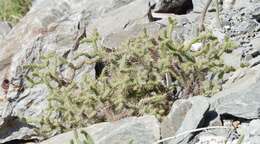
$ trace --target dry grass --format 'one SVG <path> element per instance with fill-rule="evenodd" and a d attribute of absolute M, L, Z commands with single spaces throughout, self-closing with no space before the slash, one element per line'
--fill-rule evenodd
<path fill-rule="evenodd" d="M 0 0 L 0 20 L 5 21 L 7 21 L 13 24 L 17 23 L 21 18 L 22 17 L 29 11 L 31 4 L 31 0 Z"/>

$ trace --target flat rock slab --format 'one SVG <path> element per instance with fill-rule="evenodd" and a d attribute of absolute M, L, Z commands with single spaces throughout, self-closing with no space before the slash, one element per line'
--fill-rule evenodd
<path fill-rule="evenodd" d="M 214 107 L 215 108 L 217 113 L 222 114 L 227 114 L 246 119 L 253 119 L 260 118 L 260 66 L 256 66 L 256 67 L 249 69 L 247 73 L 244 77 L 234 82 L 230 88 L 226 89 L 219 93 L 212 97 L 212 107 Z"/>
<path fill-rule="evenodd" d="M 140 118 L 135 117 L 131 117 L 123 119 L 119 121 L 113 122 L 107 122 L 93 125 L 87 128 L 81 129 L 87 132 L 91 137 L 93 140 L 95 144 L 128 144 L 132 142 L 131 144 L 151 144 L 160 139 L 160 131 L 159 122 L 154 116 L 150 116 L 146 115 L 148 116 L 138 117 Z M 73 131 L 69 131 L 71 132 L 64 133 L 49 139 L 45 141 L 40 143 L 41 144 L 66 144 L 70 142 L 74 137 L 74 135 Z"/>
<path fill-rule="evenodd" d="M 161 125 L 161 130 L 162 138 L 164 138 L 171 137 L 186 131 L 196 129 L 202 121 L 205 113 L 209 108 L 209 104 L 208 99 L 207 97 L 197 96 L 198 97 L 194 97 L 187 100 L 179 100 L 174 103 L 171 110 L 169 114 L 163 121 Z M 187 134 L 177 139 L 167 141 L 166 144 L 176 144 L 174 143 L 186 144 L 189 140 L 189 138 L 193 135 Z"/>
<path fill-rule="evenodd" d="M 6 35 L 7 35 L 11 29 L 11 25 L 6 22 L 4 22 L 0 21 L 0 42 L 5 36 Z"/>

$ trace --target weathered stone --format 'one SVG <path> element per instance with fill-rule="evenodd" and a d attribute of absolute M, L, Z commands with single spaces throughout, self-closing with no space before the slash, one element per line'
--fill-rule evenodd
<path fill-rule="evenodd" d="M 31 130 L 33 129 L 33 126 L 31 126 L 25 122 L 24 122 L 20 120 L 16 117 L 8 117 L 2 125 L 1 123 L 0 130 L 0 143 L 2 143 L 9 142 L 9 141 L 22 139 L 23 140 L 28 140 L 33 139 L 36 134 L 35 131 Z"/>
<path fill-rule="evenodd" d="M 11 29 L 11 25 L 6 22 L 1 22 L 0 20 L 0 43 L 2 39 L 8 34 Z"/>
<path fill-rule="evenodd" d="M 223 9 L 226 10 L 231 10 L 229 9 L 233 8 L 234 4 L 235 4 L 235 0 L 224 0 L 223 3 Z"/>
<path fill-rule="evenodd" d="M 137 0 L 125 6 L 123 6 L 117 9 L 113 10 L 90 22 L 90 25 L 86 28 L 87 33 L 91 34 L 96 28 L 101 35 L 102 36 L 106 36 L 110 34 L 118 32 L 135 25 L 138 24 L 144 24 L 149 23 L 148 13 L 150 8 L 148 3 L 152 1 L 150 0 Z"/>
<path fill-rule="evenodd" d="M 249 6 L 251 1 L 249 0 L 236 0 L 234 4 L 234 8 L 239 9 L 244 8 Z"/>
<path fill-rule="evenodd" d="M 156 23 L 150 23 L 148 24 L 143 24 L 137 25 L 133 27 L 128 30 L 126 30 L 119 32 L 110 34 L 104 38 L 102 45 L 107 48 L 117 48 L 127 41 L 132 38 L 135 38 L 141 35 L 144 31 L 145 28 L 147 30 L 147 34 L 152 37 L 155 37 L 159 35 L 159 30 L 160 32 L 161 25 Z"/>
<path fill-rule="evenodd" d="M 226 137 L 219 136 L 209 135 L 203 135 L 199 137 L 199 141 L 194 144 L 206 144 L 204 143 L 213 144 L 226 144 L 226 139 L 227 141 Z"/>
<path fill-rule="evenodd" d="M 131 117 L 127 118 L 114 122 L 109 122 L 97 124 L 91 126 L 83 129 L 81 130 L 84 130 L 90 135 L 93 140 L 95 144 L 128 144 L 131 142 L 134 144 L 151 144 L 159 140 L 160 138 L 160 132 L 159 123 L 157 119 L 153 116 L 144 116 L 139 118 L 135 117 Z M 72 131 L 54 137 L 47 140 L 41 143 L 42 144 L 55 144 L 59 143 L 62 144 L 69 143 L 74 137 L 73 133 Z M 83 137 L 81 134 L 81 138 Z"/>
<path fill-rule="evenodd" d="M 255 50 L 256 50 L 260 52 L 260 34 L 258 38 L 257 36 L 256 38 L 251 40 L 251 43 L 254 49 Z"/>
<path fill-rule="evenodd" d="M 12 114 L 19 117 L 34 118 L 36 118 L 40 116 L 47 107 L 48 105 L 47 97 L 48 95 L 48 90 L 47 86 L 43 85 L 38 85 L 32 88 L 28 89 L 27 89 L 19 96 L 20 97 L 16 99 L 15 98 L 16 102 L 11 104 L 13 104 L 12 110 Z"/>
<path fill-rule="evenodd" d="M 235 68 L 240 68 L 241 62 L 241 54 L 233 52 L 234 53 L 227 53 L 223 54 L 223 58 L 224 64 L 228 65 L 226 66 L 231 66 Z"/>
<path fill-rule="evenodd" d="M 253 120 L 248 123 L 242 123 L 238 129 L 238 134 L 240 134 L 240 137 L 243 137 L 242 142 L 244 144 L 244 143 L 247 144 L 258 144 L 260 140 L 260 120 L 258 119 L 254 120 Z"/>
<path fill-rule="evenodd" d="M 163 121 L 161 125 L 161 128 L 162 138 L 165 138 L 173 136 L 189 130 L 195 129 L 200 125 L 198 124 L 202 124 L 203 117 L 205 113 L 209 108 L 208 98 L 199 96 L 195 97 L 194 97 L 187 100 L 179 100 L 174 103 L 171 110 L 169 114 Z M 184 144 L 188 142 L 190 137 L 193 135 L 191 134 L 187 134 L 180 137 L 175 140 L 170 140 L 164 143 L 174 144 L 177 143 Z"/>
<path fill-rule="evenodd" d="M 251 67 L 253 67 L 260 64 L 260 56 L 258 56 L 254 58 L 249 61 L 250 68 Z"/>
<path fill-rule="evenodd" d="M 202 48 L 203 44 L 201 43 L 196 43 L 192 44 L 192 45 L 190 50 L 193 51 L 198 51 Z"/>
<path fill-rule="evenodd" d="M 228 89 L 224 89 L 224 90 L 216 94 L 212 99 L 212 105 L 216 110 L 219 114 L 228 114 L 232 115 L 236 117 L 247 119 L 252 119 L 259 118 L 260 104 L 260 97 L 259 99 L 260 93 L 260 67 L 256 66 L 251 69 L 248 69 L 248 70 L 244 77 L 241 78 L 235 81 Z"/>
<path fill-rule="evenodd" d="M 193 6 L 193 11 L 196 12 L 202 12 L 204 9 L 206 5 L 207 1 L 208 0 L 192 0 Z M 212 2 L 209 9 L 210 11 L 212 7 Z"/>

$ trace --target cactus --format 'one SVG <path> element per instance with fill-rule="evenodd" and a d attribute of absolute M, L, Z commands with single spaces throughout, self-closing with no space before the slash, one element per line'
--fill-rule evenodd
<path fill-rule="evenodd" d="M 220 43 L 211 33 L 203 33 L 188 44 L 177 43 L 170 37 L 175 24 L 174 20 L 169 19 L 169 27 L 157 38 L 150 38 L 146 31 L 138 37 L 130 40 L 117 49 L 112 50 L 108 50 L 100 45 L 99 40 L 99 35 L 95 32 L 94 36 L 81 41 L 81 43 L 88 42 L 96 49 L 91 53 L 80 53 L 71 60 L 75 60 L 82 56 L 87 57 L 87 59 L 81 66 L 75 66 L 68 60 L 54 53 L 50 53 L 43 55 L 41 61 L 36 64 L 32 64 L 24 67 L 31 69 L 31 73 L 27 78 L 28 83 L 32 85 L 43 83 L 48 86 L 50 93 L 48 97 L 49 103 L 49 107 L 46 114 L 42 116 L 40 131 L 45 134 L 54 131 L 62 132 L 79 127 L 84 127 L 94 123 L 105 121 L 116 120 L 128 116 L 139 116 L 145 114 L 153 114 L 160 119 L 168 113 L 170 109 L 175 97 L 186 97 L 198 95 L 202 95 L 209 96 L 221 90 L 222 76 L 235 69 L 225 66 L 220 58 L 223 53 L 231 51 L 234 47 L 231 41 L 226 38 L 224 42 Z M 102 62 L 106 65 L 98 78 L 92 78 L 86 73 L 81 81 L 74 81 L 66 82 L 58 71 L 61 65 L 72 68 L 76 71 L 83 67 L 83 65 L 91 65 L 97 62 Z M 200 51 L 194 52 L 190 50 L 191 45 L 197 42 L 201 42 L 204 44 Z M 207 79 L 210 72 L 212 77 Z M 46 69 L 46 65 L 51 68 Z M 176 92 L 178 88 L 180 92 Z"/>

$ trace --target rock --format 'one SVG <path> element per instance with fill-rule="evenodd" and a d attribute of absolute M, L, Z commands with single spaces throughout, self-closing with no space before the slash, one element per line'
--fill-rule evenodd
<path fill-rule="evenodd" d="M 251 67 L 253 67 L 259 64 L 260 64 L 260 56 L 258 56 L 254 58 L 249 61 L 250 68 Z"/>
<path fill-rule="evenodd" d="M 241 62 L 241 55 L 242 54 L 233 52 L 231 53 L 227 53 L 223 54 L 223 61 L 225 65 L 234 67 L 235 68 L 240 68 Z"/>
<path fill-rule="evenodd" d="M 32 140 L 34 135 L 36 135 L 37 134 L 33 131 L 34 126 L 29 124 L 24 121 L 20 120 L 24 118 L 28 120 L 35 120 L 40 117 L 43 112 L 48 105 L 47 100 L 48 90 L 46 86 L 44 85 L 39 85 L 31 89 L 26 89 L 25 92 L 20 95 L 18 99 L 16 96 L 18 95 L 15 92 L 9 95 L 14 96 L 10 98 L 9 97 L 9 101 L 6 101 L 5 107 L 3 111 L 2 112 L 1 117 L 4 118 L 4 124 L 1 124 L 0 129 L 0 143 L 16 140 Z M 10 101 L 15 101 L 13 102 L 8 102 Z M 32 121 L 31 123 L 35 125 Z"/>
<path fill-rule="evenodd" d="M 257 7 L 253 13 L 252 12 L 252 16 L 259 24 L 260 22 L 260 7 L 258 7 L 258 9 Z"/>
<path fill-rule="evenodd" d="M 208 0 L 192 0 L 193 6 L 193 11 L 196 12 L 202 12 L 204 9 L 206 5 L 207 1 Z M 211 5 L 210 5 L 208 10 L 210 10 L 214 7 L 212 7 L 212 2 Z"/>
<path fill-rule="evenodd" d="M 96 124 L 89 127 L 82 129 L 84 130 L 90 135 L 93 140 L 95 144 L 128 144 L 131 142 L 134 144 L 151 144 L 159 140 L 160 138 L 160 132 L 159 123 L 157 119 L 153 116 L 150 116 L 146 115 L 148 116 L 138 117 L 140 118 L 135 117 L 131 117 L 127 118 L 114 122 L 108 122 Z M 41 144 L 55 144 L 59 143 L 62 144 L 69 143 L 74 137 L 73 132 L 71 131 L 54 137 L 40 143 Z"/>
<path fill-rule="evenodd" d="M 115 9 L 90 22 L 90 24 L 87 28 L 86 30 L 87 34 L 91 34 L 95 29 L 104 37 L 110 34 L 118 32 L 135 25 L 138 24 L 145 24 L 149 23 L 148 13 L 150 8 L 148 4 L 152 1 L 150 0 L 137 0 L 133 2 L 121 7 L 117 9 Z"/>
<path fill-rule="evenodd" d="M 0 43 L 2 39 L 8 34 L 11 29 L 11 25 L 6 22 L 1 22 L 0 20 Z"/>
<path fill-rule="evenodd" d="M 251 40 L 251 42 L 253 49 L 260 52 L 260 36 L 258 37 L 257 37 Z"/>
<path fill-rule="evenodd" d="M 250 0 L 236 0 L 234 4 L 234 8 L 239 9 L 247 7 L 250 5 Z"/>
<path fill-rule="evenodd" d="M 169 114 L 163 121 L 161 125 L 161 132 L 162 138 L 164 138 L 171 137 L 186 131 L 191 130 L 198 128 L 202 123 L 203 125 L 203 117 L 205 113 L 209 108 L 208 98 L 199 96 L 195 97 L 194 97 L 187 100 L 179 100 L 174 103 L 171 110 Z M 168 144 L 175 143 L 186 144 L 189 140 L 189 138 L 194 134 L 187 134 L 182 136 L 175 140 L 170 140 L 164 143 L 170 143 Z"/>
<path fill-rule="evenodd" d="M 176 22 L 176 25 L 173 30 L 172 35 L 172 36 L 174 40 L 181 43 L 186 41 L 190 41 L 197 37 L 197 32 L 196 25 L 198 21 L 197 20 L 198 16 L 197 14 L 189 13 L 191 14 L 183 15 L 177 15 L 173 16 L 173 18 Z M 169 20 L 165 19 L 165 25 L 169 22 L 167 21 Z"/>
<path fill-rule="evenodd" d="M 159 0 L 156 4 L 154 11 L 158 13 L 167 13 L 182 14 L 186 14 L 193 9 L 193 5 L 192 0 Z"/>
<path fill-rule="evenodd" d="M 19 116 L 17 117 L 35 118 L 39 117 L 47 107 L 48 105 L 47 97 L 48 95 L 48 90 L 47 86 L 43 85 L 38 85 L 32 88 L 28 89 L 26 89 L 18 98 L 14 97 L 17 95 L 14 93 L 13 98 L 11 96 L 10 99 L 16 100 L 12 103 L 12 106 L 7 109 L 6 110 L 4 115 L 7 115 L 8 111 L 12 111 L 12 115 Z"/>
<path fill-rule="evenodd" d="M 132 38 L 136 38 L 142 34 L 144 30 L 145 29 L 146 29 L 149 36 L 154 37 L 158 36 L 158 35 L 160 31 L 161 25 L 156 23 L 151 23 L 147 24 L 141 24 L 134 26 L 131 28 L 127 30 L 125 30 L 115 33 L 110 34 L 104 38 L 102 45 L 107 48 L 117 48 L 127 41 Z"/>
<path fill-rule="evenodd" d="M 212 144 L 226 144 L 226 138 L 221 136 L 208 135 L 204 135 L 200 137 L 199 136 L 199 141 L 194 144 L 203 144 L 207 143 Z"/>
<path fill-rule="evenodd" d="M 202 43 L 194 43 L 193 45 L 192 43 L 191 50 L 192 51 L 199 51 L 202 47 Z"/>
<path fill-rule="evenodd" d="M 260 140 L 260 121 L 259 119 L 257 120 L 252 120 L 249 124 L 245 124 L 241 127 L 240 131 L 241 135 L 245 136 L 244 137 L 243 143 L 254 144 L 258 144 Z"/>
<path fill-rule="evenodd" d="M 231 10 L 229 9 L 233 8 L 234 5 L 236 0 L 224 0 L 223 3 L 223 9 L 226 10 Z"/>
<path fill-rule="evenodd" d="M 251 136 L 253 136 L 254 138 L 254 136 L 258 137 L 258 141 L 254 141 L 257 142 L 259 142 L 260 138 L 259 140 L 260 136 L 260 120 L 258 119 L 259 120 L 254 120 L 250 122 L 249 129 L 251 130 L 250 135 Z"/>
<path fill-rule="evenodd" d="M 223 114 L 228 114 L 237 117 L 247 119 L 253 119 L 258 118 L 260 117 L 259 112 L 260 114 L 260 101 L 259 97 L 260 93 L 260 69 L 259 65 L 248 70 L 244 77 L 240 79 L 235 81 L 229 88 L 222 91 L 213 96 L 211 101 L 212 105 L 216 110 L 216 112 L 222 115 Z"/>
<path fill-rule="evenodd" d="M 1 123 L 0 130 L 0 143 L 4 143 L 15 140 L 19 140 L 21 139 L 25 141 L 28 140 L 34 139 L 35 134 L 36 135 L 35 131 L 31 130 L 33 129 L 33 126 L 30 125 L 16 117 L 8 117 L 2 125 Z"/>

